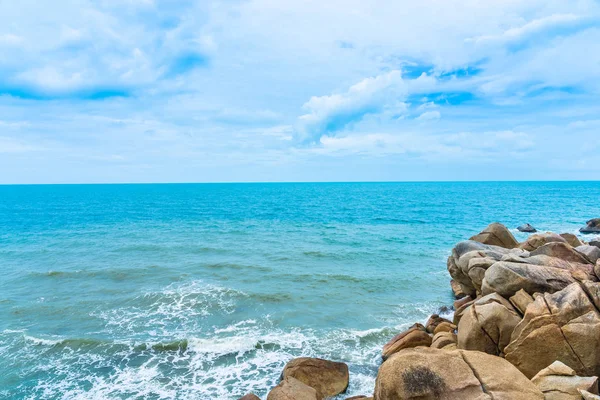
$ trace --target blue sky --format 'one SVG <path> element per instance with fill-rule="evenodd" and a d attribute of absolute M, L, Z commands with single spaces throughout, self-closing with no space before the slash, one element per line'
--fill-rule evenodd
<path fill-rule="evenodd" d="M 419 180 L 527 180 L 600 179 L 600 2 L 595 0 L 405 1 L 224 0 L 220 1 L 100 0 L 0 1 L 0 183 L 155 182 Z"/>

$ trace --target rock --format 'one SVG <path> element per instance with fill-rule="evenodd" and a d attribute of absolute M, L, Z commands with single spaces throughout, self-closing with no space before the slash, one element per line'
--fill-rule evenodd
<path fill-rule="evenodd" d="M 458 334 L 457 347 L 460 349 L 481 351 L 493 355 L 503 355 L 504 349 L 510 341 L 512 333 L 517 324 L 521 321 L 521 317 L 513 307 L 511 303 L 496 293 L 492 293 L 477 300 L 466 310 L 458 325 Z"/>
<path fill-rule="evenodd" d="M 590 220 L 586 222 L 587 226 L 582 228 L 581 227 L 580 232 L 585 234 L 600 233 L 600 218 L 596 218 Z"/>
<path fill-rule="evenodd" d="M 518 243 L 510 231 L 503 225 L 499 223 L 491 223 L 488 227 L 478 234 L 469 239 L 475 241 L 485 244 L 498 246 L 509 249 L 517 247 Z"/>
<path fill-rule="evenodd" d="M 509 299 L 511 303 L 520 314 L 524 315 L 525 312 L 528 305 L 534 301 L 533 297 L 526 292 L 522 289 L 518 291 Z"/>
<path fill-rule="evenodd" d="M 464 296 L 468 296 L 466 294 L 459 283 L 453 280 L 451 280 L 450 283 L 452 290 L 456 299 L 460 299 L 466 297 Z"/>
<path fill-rule="evenodd" d="M 455 311 L 453 319 L 453 324 L 457 326 L 458 326 L 460 320 L 464 314 L 464 313 L 473 302 L 474 301 L 471 301 L 464 304 Z"/>
<path fill-rule="evenodd" d="M 358 395 L 360 396 L 355 396 L 348 398 L 344 399 L 347 400 L 356 400 L 360 399 L 365 400 L 370 400 L 374 399 L 372 397 L 368 397 L 364 395 Z"/>
<path fill-rule="evenodd" d="M 294 359 L 287 363 L 283 371 L 282 376 L 283 380 L 290 377 L 298 380 L 316 390 L 318 399 L 335 396 L 346 391 L 349 383 L 349 375 L 348 366 L 344 363 L 336 362 L 315 358 L 302 357 Z"/>
<path fill-rule="evenodd" d="M 320 400 L 317 396 L 317 391 L 313 388 L 292 377 L 287 377 L 282 380 L 280 384 L 270 391 L 267 397 L 267 400 Z"/>
<path fill-rule="evenodd" d="M 598 377 L 581 377 L 576 375 L 575 371 L 560 361 L 555 362 L 535 375 L 531 380 L 544 394 L 546 400 L 578 400 L 582 399 L 581 390 L 589 392 L 594 394 L 598 394 Z"/>
<path fill-rule="evenodd" d="M 426 331 L 429 333 L 433 333 L 436 327 L 440 324 L 444 322 L 445 322 L 451 323 L 451 321 L 441 317 L 437 314 L 432 314 L 426 323 L 425 328 L 426 326 Z"/>
<path fill-rule="evenodd" d="M 457 310 L 463 306 L 465 304 L 470 303 L 474 299 L 470 297 L 472 296 L 467 296 L 455 301 L 453 304 L 454 309 Z"/>
<path fill-rule="evenodd" d="M 393 338 L 383 347 L 382 357 L 384 361 L 393 354 L 403 349 L 421 346 L 430 346 L 432 342 L 431 336 L 426 332 L 426 328 L 422 325 L 417 323 L 407 330 L 397 335 Z"/>
<path fill-rule="evenodd" d="M 580 376 L 598 376 L 600 369 L 600 315 L 598 311 L 600 287 L 599 283 L 587 282 L 574 283 L 562 290 L 552 294 L 546 293 L 535 296 L 535 300 L 527 308 L 522 320 L 514 329 L 510 343 L 505 349 L 505 358 L 528 377 L 533 377 L 541 370 L 555 361 L 560 361 L 572 368 Z"/>
<path fill-rule="evenodd" d="M 593 240 L 589 242 L 589 245 L 594 246 L 600 248 L 600 240 Z"/>
<path fill-rule="evenodd" d="M 583 244 L 577 236 L 573 234 L 569 233 L 563 233 L 559 235 L 564 238 L 567 242 L 569 244 L 574 248 L 583 245 Z"/>
<path fill-rule="evenodd" d="M 598 260 L 599 258 L 600 260 L 600 248 L 595 246 L 587 245 L 582 245 L 575 248 L 575 250 L 579 253 L 585 256 L 591 263 L 596 264 Z"/>
<path fill-rule="evenodd" d="M 433 333 L 434 335 L 441 332 L 455 332 L 457 328 L 457 326 L 452 323 L 448 321 L 449 322 L 443 322 L 436 326 L 436 327 Z"/>
<path fill-rule="evenodd" d="M 539 389 L 514 367 L 502 358 L 478 352 L 459 350 L 451 351 L 427 348 L 406 349 L 394 355 L 380 367 L 376 381 L 374 400 L 432 400 L 436 399 L 445 400 L 459 399 L 464 400 L 496 399 L 527 400 L 543 400 L 544 396 Z"/>
<path fill-rule="evenodd" d="M 452 332 L 440 332 L 435 335 L 434 336 L 432 341 L 431 348 L 442 349 L 452 345 L 454 350 L 456 348 L 457 340 L 457 335 Z"/>
<path fill-rule="evenodd" d="M 570 245 L 567 243 L 551 242 L 541 246 L 535 250 L 529 253 L 531 258 L 536 256 L 543 255 L 550 257 L 554 257 L 571 263 L 584 264 L 591 264 L 590 260 L 584 255 L 577 251 Z"/>
<path fill-rule="evenodd" d="M 534 233 L 538 230 L 528 223 L 526 224 L 522 225 L 517 228 L 520 232 L 530 233 Z"/>
<path fill-rule="evenodd" d="M 578 390 L 578 391 L 581 395 L 583 399 L 584 400 L 600 400 L 600 396 L 583 390 Z"/>
<path fill-rule="evenodd" d="M 250 393 L 238 399 L 239 400 L 260 400 L 260 398 L 252 393 Z"/>
<path fill-rule="evenodd" d="M 546 244 L 554 242 L 567 243 L 567 242 L 564 238 L 557 234 L 549 232 L 545 233 L 541 233 L 532 235 L 524 242 L 519 245 L 520 248 L 527 251 L 533 251 L 542 246 Z"/>
<path fill-rule="evenodd" d="M 569 271 L 563 269 L 536 265 L 510 262 L 497 262 L 486 271 L 482 286 L 482 293 L 485 295 L 492 293 L 497 293 L 508 299 L 521 289 L 530 294 L 538 292 L 545 293 L 553 293 L 563 289 L 575 281 L 575 280 Z"/>

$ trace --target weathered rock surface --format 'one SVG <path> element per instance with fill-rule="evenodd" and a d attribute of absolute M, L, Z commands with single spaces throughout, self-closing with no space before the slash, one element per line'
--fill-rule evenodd
<path fill-rule="evenodd" d="M 567 243 L 554 242 L 550 242 L 537 248 L 537 249 L 529 253 L 531 258 L 536 256 L 543 255 L 560 259 L 571 263 L 582 264 L 591 264 L 590 260 L 583 254 L 575 250 L 572 246 Z"/>
<path fill-rule="evenodd" d="M 503 225 L 499 223 L 491 223 L 488 227 L 478 234 L 469 239 L 475 241 L 485 244 L 498 246 L 510 249 L 519 246 L 517 241 L 509 230 Z"/>
<path fill-rule="evenodd" d="M 440 332 L 435 334 L 432 341 L 431 348 L 441 349 L 446 348 L 452 347 L 452 349 L 457 349 L 457 335 L 452 332 Z"/>
<path fill-rule="evenodd" d="M 582 396 L 580 392 L 582 390 L 594 394 L 598 394 L 598 377 L 581 377 L 576 375 L 575 371 L 560 361 L 556 361 L 548 367 L 542 370 L 531 379 L 533 383 L 537 385 L 544 395 L 546 400 L 581 400 Z"/>
<path fill-rule="evenodd" d="M 407 330 L 397 335 L 393 338 L 383 347 L 382 356 L 383 360 L 385 360 L 393 354 L 403 349 L 421 346 L 430 346 L 432 342 L 432 337 L 427 332 L 425 327 L 421 324 L 417 323 Z"/>
<path fill-rule="evenodd" d="M 555 233 L 548 232 L 544 233 L 535 234 L 531 236 L 524 242 L 519 245 L 520 248 L 527 251 L 533 251 L 542 246 L 546 244 L 554 242 L 558 242 L 567 243 L 565 239 L 559 235 Z"/>
<path fill-rule="evenodd" d="M 586 226 L 580 229 L 580 232 L 585 234 L 600 233 L 600 218 L 596 218 L 590 220 L 586 222 Z"/>
<path fill-rule="evenodd" d="M 571 233 L 563 233 L 559 235 L 564 238 L 567 242 L 569 244 L 574 248 L 582 245 L 585 243 L 582 243 L 580 239 L 575 235 Z"/>
<path fill-rule="evenodd" d="M 591 263 L 596 264 L 597 262 L 600 258 L 600 248 L 595 246 L 587 245 L 582 245 L 575 248 L 576 251 L 586 257 Z"/>
<path fill-rule="evenodd" d="M 433 333 L 434 335 L 441 332 L 452 332 L 456 331 L 457 327 L 456 325 L 450 322 L 443 322 L 436 326 L 436 327 Z"/>
<path fill-rule="evenodd" d="M 267 400 L 320 400 L 317 396 L 317 391 L 313 388 L 292 377 L 288 377 L 283 379 L 280 384 L 271 390 L 267 397 Z"/>
<path fill-rule="evenodd" d="M 454 280 L 450 281 L 451 288 L 453 292 L 456 299 L 461 299 L 468 295 L 463 291 L 463 290 L 460 284 Z"/>
<path fill-rule="evenodd" d="M 426 330 L 429 334 L 434 332 L 436 327 L 440 324 L 446 322 L 450 323 L 451 321 L 439 316 L 438 314 L 432 314 L 426 323 L 425 328 L 426 326 Z"/>
<path fill-rule="evenodd" d="M 523 316 L 525 312 L 528 305 L 534 301 L 533 297 L 526 292 L 522 289 L 517 292 L 509 299 L 511 303 L 520 314 Z"/>
<path fill-rule="evenodd" d="M 492 293 L 477 300 L 467 309 L 462 317 L 458 326 L 458 348 L 460 349 L 481 351 L 493 355 L 503 355 L 504 349 L 509 343 L 513 331 L 517 324 L 521 321 L 521 317 L 513 307 L 511 303 L 496 293 Z"/>
<path fill-rule="evenodd" d="M 560 291 L 536 295 L 534 302 L 529 305 L 522 320 L 514 329 L 510 343 L 505 349 L 505 357 L 528 377 L 532 377 L 541 370 L 555 361 L 560 361 L 572 368 L 580 376 L 597 376 L 600 372 L 600 313 L 598 312 L 600 287 L 599 283 L 586 281 L 581 283 L 574 283 Z"/>
<path fill-rule="evenodd" d="M 374 400 L 452 400 L 456 399 L 467 400 L 482 400 L 486 399 L 505 400 L 543 400 L 544 396 L 538 388 L 513 366 L 504 359 L 479 352 L 460 350 L 451 351 L 426 348 L 415 348 L 401 351 L 393 356 L 381 366 L 377 377 L 374 396 Z"/>
<path fill-rule="evenodd" d="M 532 226 L 531 224 L 527 223 L 516 228 L 521 232 L 529 233 L 533 233 L 537 232 L 537 229 Z"/>
<path fill-rule="evenodd" d="M 349 383 L 349 377 L 348 366 L 344 363 L 336 362 L 315 358 L 302 357 L 294 359 L 287 363 L 282 374 L 282 379 L 293 378 L 303 383 L 316 390 L 317 394 L 317 399 L 322 399 L 340 394 L 346 391 Z"/>
<path fill-rule="evenodd" d="M 600 248 L 600 240 L 591 240 L 588 244 L 593 246 L 598 247 Z"/>
<path fill-rule="evenodd" d="M 593 394 L 584 390 L 578 390 L 578 391 L 581 395 L 583 400 L 600 400 L 600 396 L 595 394 Z"/>
<path fill-rule="evenodd" d="M 538 292 L 545 293 L 553 293 L 561 290 L 576 281 L 568 270 L 551 267 L 529 264 L 510 262 L 497 262 L 490 267 L 486 272 L 483 282 L 481 291 L 485 295 L 492 293 L 497 293 L 508 299 L 521 289 L 530 294 Z"/>

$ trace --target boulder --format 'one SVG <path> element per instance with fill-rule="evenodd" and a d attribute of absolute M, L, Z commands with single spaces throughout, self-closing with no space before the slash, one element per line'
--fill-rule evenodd
<path fill-rule="evenodd" d="M 593 394 L 598 394 L 598 377 L 581 377 L 576 375 L 575 371 L 560 361 L 555 362 L 535 375 L 531 380 L 544 394 L 546 400 L 581 400 L 582 396 L 580 391 L 586 391 Z"/>
<path fill-rule="evenodd" d="M 535 300 L 528 306 L 521 322 L 515 327 L 509 345 L 504 349 L 505 358 L 530 378 L 555 361 L 560 361 L 573 369 L 580 376 L 597 376 L 600 372 L 600 315 L 598 311 L 600 287 L 598 282 L 574 283 L 555 293 L 545 293 L 534 296 Z"/>
<path fill-rule="evenodd" d="M 600 258 L 600 248 L 595 246 L 587 245 L 582 245 L 575 248 L 576 251 L 586 257 L 591 263 L 596 264 L 597 262 Z"/>
<path fill-rule="evenodd" d="M 538 292 L 545 293 L 553 293 L 563 289 L 575 281 L 571 273 L 567 270 L 551 267 L 541 266 L 537 265 L 502 261 L 494 264 L 486 271 L 481 290 L 484 295 L 492 293 L 497 293 L 506 298 L 509 298 L 516 294 L 521 289 L 530 294 Z"/>
<path fill-rule="evenodd" d="M 485 244 L 499 246 L 505 248 L 511 249 L 517 247 L 518 243 L 510 231 L 503 225 L 499 223 L 491 223 L 488 227 L 478 234 L 469 239 L 475 241 Z"/>
<path fill-rule="evenodd" d="M 600 233 L 600 218 L 596 218 L 590 220 L 586 222 L 586 226 L 580 229 L 580 232 L 586 234 Z"/>
<path fill-rule="evenodd" d="M 453 324 L 457 326 L 459 325 L 460 320 L 468 308 L 473 302 L 474 301 L 470 301 L 470 302 L 465 303 L 455 311 L 453 319 Z"/>
<path fill-rule="evenodd" d="M 463 290 L 460 284 L 454 280 L 451 280 L 450 282 L 451 288 L 453 292 L 456 299 L 460 299 L 465 297 L 466 296 L 467 296 L 465 292 Z"/>
<path fill-rule="evenodd" d="M 592 246 L 599 247 L 600 249 L 600 240 L 591 240 L 588 244 Z"/>
<path fill-rule="evenodd" d="M 527 223 L 518 227 L 517 228 L 518 231 L 526 233 L 533 233 L 537 232 L 537 229 L 532 226 L 531 224 Z"/>
<path fill-rule="evenodd" d="M 432 341 L 431 337 L 427 332 L 425 327 L 421 324 L 417 323 L 407 330 L 400 333 L 393 338 L 383 347 L 382 355 L 383 361 L 393 354 L 403 349 L 421 346 L 430 346 Z"/>
<path fill-rule="evenodd" d="M 452 346 L 452 349 L 456 349 L 457 341 L 457 335 L 452 332 L 440 332 L 435 334 L 432 341 L 431 348 L 441 349 L 446 348 L 449 346 Z"/>
<path fill-rule="evenodd" d="M 549 232 L 546 233 L 541 233 L 532 235 L 524 242 L 519 245 L 519 249 L 520 248 L 527 251 L 533 251 L 542 246 L 549 243 L 555 242 L 568 243 L 564 238 L 557 234 Z"/>
<path fill-rule="evenodd" d="M 559 235 L 564 238 L 567 242 L 569 244 L 574 248 L 583 245 L 583 244 L 579 238 L 575 235 L 571 233 L 563 233 Z"/>
<path fill-rule="evenodd" d="M 450 323 L 452 322 L 442 317 L 441 317 L 437 314 L 432 314 L 426 323 L 425 325 L 427 333 L 433 333 L 438 325 L 445 322 Z"/>
<path fill-rule="evenodd" d="M 600 396 L 586 391 L 584 390 L 578 390 L 579 394 L 580 393 L 583 400 L 600 400 Z"/>
<path fill-rule="evenodd" d="M 468 400 L 492 399 L 503 400 L 543 400 L 544 396 L 538 388 L 513 366 L 504 359 L 479 352 L 460 350 L 451 351 L 427 348 L 417 348 L 404 350 L 394 355 L 380 367 L 376 381 L 374 400 L 451 400 L 455 399 Z"/>
<path fill-rule="evenodd" d="M 591 264 L 590 260 L 586 256 L 579 252 L 575 250 L 572 246 L 567 243 L 555 242 L 551 242 L 537 248 L 535 251 L 530 252 L 530 257 L 534 257 L 539 255 L 543 255 L 560 259 L 566 261 L 570 263 L 585 264 Z"/>
<path fill-rule="evenodd" d="M 534 298 L 522 289 L 515 293 L 509 300 L 516 310 L 523 316 L 528 305 L 534 301 Z"/>
<path fill-rule="evenodd" d="M 453 306 L 454 310 L 458 310 L 460 308 L 465 304 L 469 303 L 473 301 L 473 297 L 472 299 L 471 296 L 467 296 L 455 301 L 454 300 Z"/>
<path fill-rule="evenodd" d="M 266 400 L 320 400 L 317 396 L 317 391 L 313 388 L 292 377 L 287 377 L 281 381 L 279 385 L 272 389 L 268 395 Z"/>
<path fill-rule="evenodd" d="M 521 321 L 521 317 L 513 307 L 511 303 L 496 293 L 492 293 L 477 300 L 466 310 L 458 325 L 458 337 L 457 344 L 459 349 L 472 350 L 484 352 L 489 354 L 502 356 L 505 348 L 510 341 L 511 335 L 517 324 Z"/>
<path fill-rule="evenodd" d="M 335 396 L 346 391 L 349 383 L 349 374 L 348 367 L 345 363 L 335 362 L 316 358 L 301 357 L 292 360 L 285 365 L 282 375 L 282 379 L 290 378 L 294 378 L 316 390 L 317 399 L 323 399 L 329 397 Z"/>
<path fill-rule="evenodd" d="M 457 326 L 450 322 L 443 322 L 436 326 L 436 327 L 433 333 L 434 335 L 441 332 L 455 332 L 457 328 Z"/>
<path fill-rule="evenodd" d="M 260 398 L 254 394 L 253 393 L 249 393 L 242 397 L 237 400 L 260 400 Z"/>

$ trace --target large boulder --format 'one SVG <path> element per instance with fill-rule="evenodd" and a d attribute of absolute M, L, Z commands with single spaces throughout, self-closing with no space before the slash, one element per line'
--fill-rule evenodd
<path fill-rule="evenodd" d="M 534 301 L 533 297 L 522 289 L 517 292 L 511 297 L 509 299 L 510 302 L 521 315 L 524 315 L 526 310 L 527 306 Z"/>
<path fill-rule="evenodd" d="M 520 248 L 527 251 L 533 251 L 542 246 L 549 243 L 555 242 L 568 243 L 565 239 L 559 235 L 555 233 L 548 232 L 546 233 L 541 233 L 532 235 L 524 242 L 519 245 Z"/>
<path fill-rule="evenodd" d="M 323 399 L 329 397 L 335 396 L 346 391 L 349 383 L 349 374 L 348 367 L 345 363 L 335 362 L 316 358 L 300 357 L 292 360 L 285 365 L 282 375 L 282 379 L 290 378 L 294 378 L 316 390 L 317 394 L 317 399 Z"/>
<path fill-rule="evenodd" d="M 385 360 L 393 354 L 403 349 L 421 346 L 430 346 L 432 342 L 432 337 L 427 332 L 425 327 L 421 324 L 417 323 L 407 330 L 400 333 L 394 337 L 383 347 L 382 356 L 383 360 Z"/>
<path fill-rule="evenodd" d="M 586 234 L 600 233 L 600 218 L 596 218 L 590 220 L 586 222 L 586 226 L 580 229 L 580 232 Z"/>
<path fill-rule="evenodd" d="M 506 298 L 509 298 L 522 289 L 529 294 L 533 294 L 537 292 L 546 293 L 544 292 L 553 293 L 563 289 L 575 281 L 571 273 L 567 270 L 551 267 L 529 264 L 510 262 L 496 262 L 486 271 L 481 290 L 484 295 L 492 293 L 497 293 Z"/>
<path fill-rule="evenodd" d="M 526 233 L 533 233 L 537 232 L 537 229 L 532 226 L 531 224 L 527 223 L 517 227 L 517 229 L 518 231 Z"/>
<path fill-rule="evenodd" d="M 575 371 L 560 361 L 556 361 L 548 367 L 542 370 L 531 379 L 533 383 L 537 385 L 544 395 L 546 400 L 581 400 L 582 396 L 580 391 L 586 391 L 593 394 L 598 394 L 598 377 L 581 377 L 576 375 Z"/>
<path fill-rule="evenodd" d="M 451 351 L 427 348 L 417 348 L 402 351 L 394 355 L 380 367 L 376 382 L 374 400 L 452 400 L 456 399 L 467 400 L 481 400 L 485 399 L 508 400 L 543 400 L 544 397 L 540 390 L 512 365 L 503 359 L 479 352 L 460 350 Z"/>
<path fill-rule="evenodd" d="M 575 235 L 571 233 L 563 233 L 559 235 L 564 238 L 567 242 L 569 244 L 574 248 L 583 245 L 583 244 L 579 238 Z"/>
<path fill-rule="evenodd" d="M 457 326 L 454 324 L 450 322 L 443 322 L 436 326 L 436 327 L 433 333 L 434 335 L 441 332 L 454 332 L 457 330 Z"/>
<path fill-rule="evenodd" d="M 430 348 L 441 349 L 450 349 L 455 350 L 457 347 L 457 335 L 452 332 L 439 332 L 434 335 Z"/>
<path fill-rule="evenodd" d="M 502 356 L 505 348 L 510 341 L 511 335 L 517 324 L 521 321 L 521 317 L 513 307 L 511 303 L 496 293 L 492 293 L 477 300 L 466 310 L 461 319 L 458 326 L 458 349 L 475 350 L 494 355 Z"/>
<path fill-rule="evenodd" d="M 454 280 L 450 281 L 451 288 L 456 299 L 461 299 L 467 296 L 460 284 Z"/>
<path fill-rule="evenodd" d="M 551 242 L 537 248 L 535 251 L 530 252 L 530 257 L 534 257 L 539 255 L 543 255 L 560 259 L 571 263 L 584 264 L 591 264 L 590 260 L 586 256 L 579 252 L 575 250 L 572 246 L 567 243 L 555 242 Z"/>
<path fill-rule="evenodd" d="M 469 239 L 475 241 L 485 244 L 499 246 L 505 248 L 511 249 L 517 247 L 519 243 L 517 241 L 509 230 L 503 225 L 499 223 L 491 223 L 488 227 L 478 234 Z"/>
<path fill-rule="evenodd" d="M 595 246 L 587 245 L 582 245 L 575 248 L 576 251 L 586 257 L 591 263 L 596 264 L 597 262 L 600 258 L 600 248 L 599 248 Z"/>
<path fill-rule="evenodd" d="M 580 376 L 597 376 L 600 372 L 600 314 L 598 310 L 600 303 L 600 283 L 586 281 L 581 283 L 574 283 L 560 291 L 536 295 L 533 303 L 529 304 L 522 320 L 514 329 L 510 343 L 505 349 L 505 358 L 530 378 L 547 366 L 558 360 L 569 366 Z"/>
<path fill-rule="evenodd" d="M 445 322 L 451 323 L 452 322 L 444 318 L 437 314 L 432 314 L 425 324 L 426 330 L 429 333 L 433 334 L 437 326 Z"/>
<path fill-rule="evenodd" d="M 317 396 L 317 391 L 313 388 L 292 377 L 287 377 L 281 381 L 279 385 L 272 389 L 267 396 L 267 400 L 320 400 Z"/>

